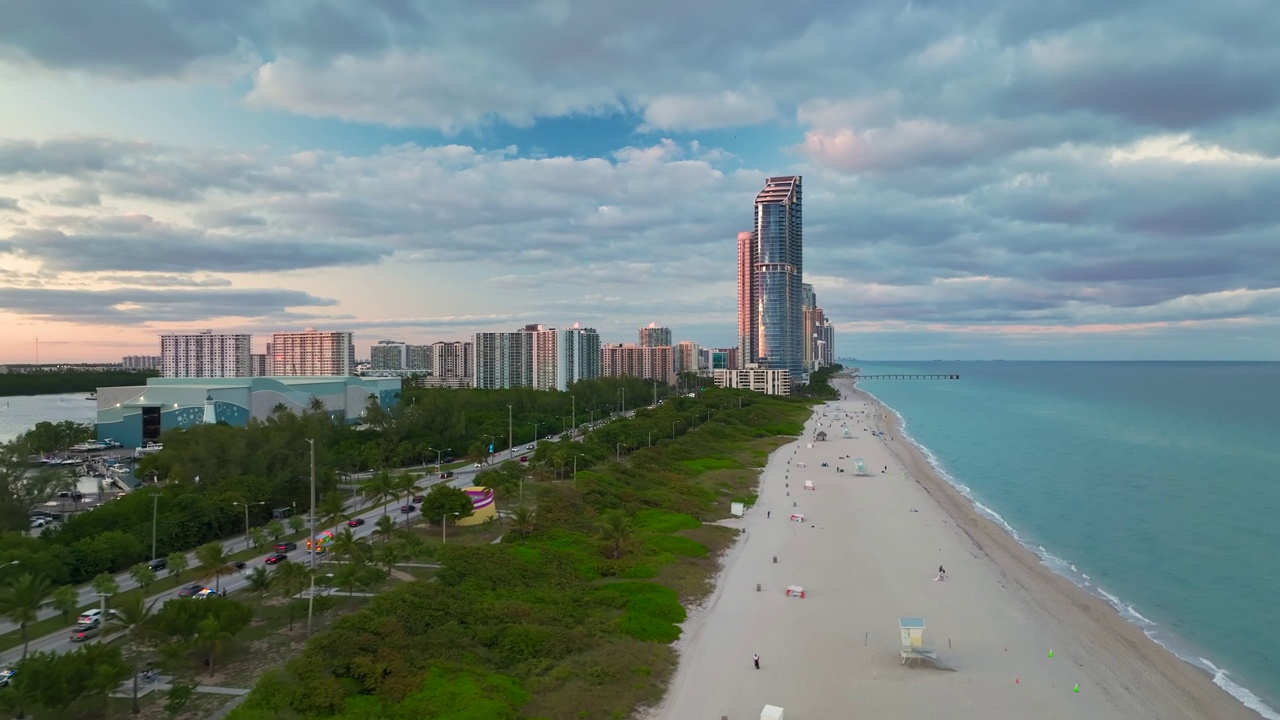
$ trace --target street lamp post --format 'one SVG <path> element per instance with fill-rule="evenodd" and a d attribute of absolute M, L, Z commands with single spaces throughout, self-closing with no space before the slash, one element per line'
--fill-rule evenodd
<path fill-rule="evenodd" d="M 509 414 L 508 452 L 510 459 L 514 457 L 513 428 L 513 406 L 508 404 Z"/>
<path fill-rule="evenodd" d="M 572 431 L 571 438 L 576 437 L 577 432 L 576 419 L 576 397 L 571 395 L 571 415 L 573 424 L 571 425 Z"/>
<path fill-rule="evenodd" d="M 676 438 L 676 428 L 677 424 L 681 421 L 677 420 L 672 422 L 672 437 L 674 441 Z"/>
<path fill-rule="evenodd" d="M 482 435 L 489 440 L 489 452 L 493 452 L 494 442 L 497 436 L 495 435 Z M 484 464 L 488 465 L 487 455 L 484 460 Z"/>
<path fill-rule="evenodd" d="M 315 525 L 316 519 L 316 482 L 315 459 L 315 440 L 311 438 L 306 439 L 310 447 L 310 537 L 312 541 L 309 548 L 309 566 L 314 573 L 316 565 L 316 552 L 318 543 L 314 542 L 316 531 Z"/>
<path fill-rule="evenodd" d="M 442 516 L 442 545 L 447 543 L 447 520 L 450 515 L 457 517 L 461 514 L 457 512 L 453 513 L 447 513 Z"/>
<path fill-rule="evenodd" d="M 620 462 L 620 452 L 621 444 L 623 443 L 616 443 L 616 461 Z"/>
<path fill-rule="evenodd" d="M 309 638 L 312 633 L 312 625 L 315 589 L 315 580 L 317 576 L 315 573 L 311 573 L 311 579 L 310 588 L 308 596 L 307 637 Z M 322 577 L 332 578 L 334 574 L 326 574 Z"/>
<path fill-rule="evenodd" d="M 648 439 L 648 446 L 652 447 L 652 431 L 648 431 L 647 433 Z"/>
<path fill-rule="evenodd" d="M 621 397 L 621 405 L 620 403 L 621 410 L 621 414 L 625 416 L 625 387 L 620 387 L 619 389 Z"/>
<path fill-rule="evenodd" d="M 436 472 L 438 476 L 442 471 L 441 462 L 442 452 L 452 450 L 449 448 L 445 448 L 443 451 L 435 448 L 428 448 L 428 450 L 433 451 L 437 453 L 437 467 Z"/>
<path fill-rule="evenodd" d="M 585 454 L 576 454 L 573 459 L 573 478 L 576 479 L 577 463 L 577 459 L 580 457 L 585 457 Z"/>
<path fill-rule="evenodd" d="M 159 493 L 156 493 L 153 497 L 153 511 L 152 534 L 152 564 L 154 568 L 154 562 L 157 558 L 157 517 Z"/>
<path fill-rule="evenodd" d="M 237 501 L 233 501 L 233 505 L 240 506 L 244 509 L 246 543 L 246 550 L 250 549 L 249 526 L 249 508 L 252 506 L 266 505 L 266 501 L 262 501 L 253 503 L 242 503 Z M 154 546 L 153 548 L 153 556 L 154 554 Z M 313 538 L 314 536 L 314 529 L 313 531 Z"/>

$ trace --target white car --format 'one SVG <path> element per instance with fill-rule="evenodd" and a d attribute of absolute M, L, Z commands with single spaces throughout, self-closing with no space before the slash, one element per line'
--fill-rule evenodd
<path fill-rule="evenodd" d="M 483 467 L 483 464 L 479 462 L 476 462 L 474 466 L 475 468 L 479 468 Z"/>
<path fill-rule="evenodd" d="M 79 616 L 77 623 L 81 625 L 90 625 L 98 623 L 101 619 L 103 611 L 100 609 L 92 609 L 85 612 Z"/>
<path fill-rule="evenodd" d="M 531 444 L 525 447 L 526 450 L 533 450 L 535 449 L 535 445 L 533 444 Z"/>

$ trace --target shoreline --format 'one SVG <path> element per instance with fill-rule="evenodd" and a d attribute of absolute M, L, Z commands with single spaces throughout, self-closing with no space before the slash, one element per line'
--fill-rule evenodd
<path fill-rule="evenodd" d="M 1198 652 L 1179 647 L 1181 638 L 1170 632 L 1166 637 L 1170 640 L 1168 644 L 1153 634 L 1162 634 L 1151 629 L 1161 627 L 1138 612 L 1136 608 L 1094 583 L 1090 577 L 1077 570 L 1073 562 L 1053 555 L 1043 545 L 1036 545 L 1042 553 L 1037 553 L 1000 514 L 968 494 L 968 486 L 939 467 L 940 460 L 905 429 L 905 421 L 897 411 L 872 393 L 855 385 L 852 392 L 868 397 L 869 401 L 882 408 L 890 419 L 894 437 L 901 437 L 907 453 L 916 453 L 930 469 L 930 475 L 972 507 L 974 511 L 1023 551 L 1030 554 L 1044 571 L 1056 578 L 1064 580 L 1081 593 L 1106 605 L 1119 620 L 1141 632 L 1142 636 L 1159 650 L 1208 679 L 1211 683 L 1256 716 L 1268 720 L 1280 720 L 1280 715 L 1260 696 L 1232 680 L 1228 673 Z M 1071 571 L 1075 577 L 1062 570 L 1055 569 L 1054 564 Z M 1218 675 L 1227 686 L 1219 684 Z"/>
<path fill-rule="evenodd" d="M 939 474 L 918 446 L 898 434 L 897 413 L 844 378 L 834 383 L 842 399 L 815 406 L 802 436 L 772 454 L 761 474 L 758 503 L 743 516 L 718 523 L 744 531 L 723 556 L 712 594 L 690 611 L 676 646 L 681 660 L 662 702 L 639 716 L 680 720 L 757 718 L 764 703 L 786 707 L 788 718 L 867 717 L 929 717 L 940 712 L 955 720 L 995 717 L 1090 718 L 1259 718 L 1259 714 L 1215 684 L 1209 675 L 1156 643 L 1109 604 L 1050 569 Z M 921 615 L 927 619 L 926 644 L 937 648 L 939 672 L 901 666 L 897 618 Z M 782 593 L 789 583 L 805 586 L 806 599 L 794 599 Z M 854 476 L 853 456 L 866 459 L 867 476 Z M 937 583 L 933 576 L 940 559 L 948 570 L 946 582 Z M 851 437 L 840 437 L 837 420 L 856 429 Z M 786 520 L 793 511 L 813 514 L 797 523 Z M 819 426 L 836 437 L 813 442 Z M 751 655 L 761 655 L 762 669 L 752 669 Z M 805 480 L 816 484 L 814 493 L 803 492 Z"/>

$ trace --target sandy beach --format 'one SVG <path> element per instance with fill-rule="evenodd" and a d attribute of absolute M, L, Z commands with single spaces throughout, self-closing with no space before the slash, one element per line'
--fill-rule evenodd
<path fill-rule="evenodd" d="M 832 720 L 848 718 L 1161 718 L 1259 718 L 1200 671 L 1174 657 L 1116 614 L 1110 606 L 1054 574 L 935 473 L 918 450 L 897 435 L 893 415 L 843 379 L 836 384 L 843 398 L 817 407 L 801 438 L 775 452 L 762 474 L 758 505 L 725 524 L 744 529 L 743 536 L 726 555 L 716 589 L 701 608 L 692 610 L 678 647 L 682 659 L 664 702 L 649 717 L 672 720 L 755 720 L 766 703 L 785 708 L 785 720 Z M 936 650 L 937 666 L 901 663 L 900 617 L 925 619 L 924 644 Z M 853 458 L 862 458 L 869 474 L 856 476 Z M 787 597 L 788 585 L 803 586 L 805 597 Z M 946 580 L 936 580 L 940 564 L 946 568 Z M 842 437 L 845 423 L 853 437 Z"/>

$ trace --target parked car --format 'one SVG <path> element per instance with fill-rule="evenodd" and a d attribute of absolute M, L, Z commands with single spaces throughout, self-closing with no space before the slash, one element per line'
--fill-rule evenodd
<path fill-rule="evenodd" d="M 347 526 L 352 528 L 359 527 L 365 524 L 366 520 L 363 518 L 353 518 L 347 522 Z"/>
<path fill-rule="evenodd" d="M 44 517 L 34 517 L 31 522 L 31 528 L 34 529 L 44 528 L 44 527 L 53 521 L 49 519 Z"/>
<path fill-rule="evenodd" d="M 152 571 L 157 572 L 167 569 L 167 558 L 163 557 L 152 559 L 148 564 Z"/>
<path fill-rule="evenodd" d="M 442 459 L 445 464 L 454 462 L 454 457 L 450 456 L 446 456 Z"/>
<path fill-rule="evenodd" d="M 287 553 L 296 550 L 298 546 L 296 542 L 285 542 L 281 543 L 277 543 L 274 547 L 275 553 Z"/>
<path fill-rule="evenodd" d="M 99 635 L 102 629 L 99 624 L 84 626 L 77 626 L 72 632 L 70 638 L 72 642 L 81 642 L 90 639 Z"/>
<path fill-rule="evenodd" d="M 279 552 L 265 558 L 265 563 L 269 565 L 274 565 L 287 560 L 287 555 Z"/>
<path fill-rule="evenodd" d="M 197 593 L 204 589 L 204 586 L 200 584 L 196 584 L 182 588 L 178 593 L 178 597 L 192 597 Z"/>
<path fill-rule="evenodd" d="M 523 463 L 527 463 L 528 461 L 528 457 L 526 456 L 522 456 L 519 458 L 519 462 Z"/>
<path fill-rule="evenodd" d="M 417 508 L 413 504 L 408 504 L 400 507 L 400 512 L 407 514 L 414 512 Z"/>

